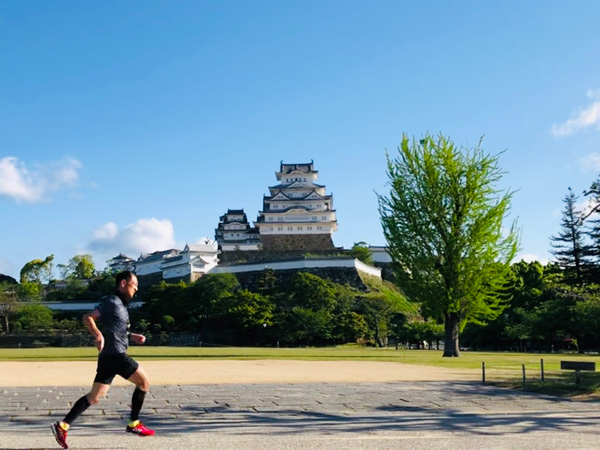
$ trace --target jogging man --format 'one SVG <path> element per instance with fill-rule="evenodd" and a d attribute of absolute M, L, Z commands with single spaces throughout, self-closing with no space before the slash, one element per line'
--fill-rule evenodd
<path fill-rule="evenodd" d="M 142 436 L 154 435 L 154 430 L 147 429 L 139 420 L 139 413 L 142 407 L 145 396 L 149 389 L 149 381 L 145 370 L 135 361 L 127 355 L 129 337 L 134 343 L 143 344 L 146 339 L 143 335 L 128 332 L 129 323 L 128 304 L 138 290 L 138 281 L 136 275 L 129 271 L 125 271 L 116 274 L 116 293 L 103 299 L 102 303 L 91 313 L 85 315 L 83 319 L 88 329 L 95 339 L 95 345 L 99 352 L 96 375 L 91 391 L 76 401 L 70 411 L 63 420 L 53 423 L 51 427 L 57 442 L 65 449 L 69 448 L 66 441 L 69 426 L 91 405 L 97 404 L 101 398 L 106 395 L 115 376 L 119 375 L 136 385 L 132 398 L 130 419 L 125 431 Z M 102 323 L 102 333 L 95 322 L 99 319 Z"/>

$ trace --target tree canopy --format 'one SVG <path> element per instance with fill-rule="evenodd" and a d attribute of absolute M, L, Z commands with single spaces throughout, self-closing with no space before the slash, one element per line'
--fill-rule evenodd
<path fill-rule="evenodd" d="M 378 195 L 380 217 L 390 254 L 396 282 L 411 300 L 421 302 L 424 315 L 437 319 L 443 319 L 445 326 L 445 356 L 459 356 L 459 333 L 468 322 L 482 323 L 496 318 L 507 305 L 506 286 L 510 276 L 510 263 L 518 248 L 518 236 L 515 222 L 507 232 L 503 227 L 513 192 L 501 192 L 496 186 L 502 176 L 497 157 L 486 154 L 481 147 L 481 140 L 475 148 L 459 148 L 444 135 L 434 137 L 428 134 L 421 140 L 411 140 L 404 135 L 396 158 L 386 155 L 390 190 L 389 196 Z"/>
<path fill-rule="evenodd" d="M 72 278 L 79 279 L 89 279 L 93 277 L 95 273 L 95 267 L 92 256 L 89 254 L 79 254 L 70 259 L 66 265 L 60 264 L 57 266 L 61 272 L 62 279 Z"/>
<path fill-rule="evenodd" d="M 50 255 L 43 260 L 35 259 L 26 263 L 20 271 L 20 282 L 22 283 L 31 282 L 36 283 L 49 282 L 52 277 L 54 255 Z"/>

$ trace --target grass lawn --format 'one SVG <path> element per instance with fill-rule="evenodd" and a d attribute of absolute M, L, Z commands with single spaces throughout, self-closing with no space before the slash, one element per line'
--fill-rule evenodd
<path fill-rule="evenodd" d="M 169 360 L 206 358 L 227 360 L 286 359 L 342 361 L 384 361 L 458 369 L 472 369 L 482 376 L 482 366 L 485 362 L 486 383 L 521 389 L 523 388 L 523 365 L 525 365 L 525 390 L 558 395 L 590 394 L 600 390 L 600 372 L 581 372 L 581 386 L 575 386 L 573 372 L 560 370 L 560 360 L 595 362 L 600 359 L 598 355 L 509 353 L 497 352 L 463 352 L 459 358 L 442 358 L 442 351 L 428 350 L 396 350 L 392 348 L 376 348 L 348 345 L 335 347 L 312 348 L 196 347 L 154 347 L 134 346 L 130 347 L 130 354 L 141 361 L 146 360 Z M 92 347 L 68 348 L 0 349 L 0 361 L 44 361 L 95 360 L 98 352 Z M 541 378 L 541 359 L 544 367 L 544 382 Z"/>
<path fill-rule="evenodd" d="M 385 361 L 441 367 L 467 369 L 481 369 L 483 361 L 489 371 L 498 368 L 520 370 L 524 363 L 527 368 L 538 367 L 542 358 L 546 370 L 558 370 L 561 360 L 586 361 L 600 360 L 599 355 L 510 353 L 498 352 L 462 352 L 459 358 L 442 358 L 442 351 L 430 350 L 396 350 L 392 348 L 375 348 L 350 345 L 344 346 L 316 348 L 270 348 L 248 347 L 167 347 L 137 346 L 130 346 L 129 353 L 140 360 L 171 360 L 197 358 L 233 359 L 241 360 L 262 359 L 335 360 Z M 9 349 L 0 349 L 0 361 L 19 360 L 56 360 L 95 360 L 98 352 L 92 347 L 59 348 L 47 347 L 45 348 Z"/>

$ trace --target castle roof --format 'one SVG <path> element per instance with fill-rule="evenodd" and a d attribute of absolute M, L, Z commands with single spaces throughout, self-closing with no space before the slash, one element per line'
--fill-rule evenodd
<path fill-rule="evenodd" d="M 296 181 L 293 182 L 288 184 L 279 184 L 274 186 L 270 186 L 268 187 L 270 190 L 277 189 L 303 188 L 305 188 L 303 189 L 315 187 L 320 188 L 325 188 L 325 186 L 316 183 L 312 183 L 309 185 Z"/>

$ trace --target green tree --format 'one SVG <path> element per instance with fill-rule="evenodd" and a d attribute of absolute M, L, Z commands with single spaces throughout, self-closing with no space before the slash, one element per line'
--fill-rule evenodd
<path fill-rule="evenodd" d="M 509 209 L 512 192 L 502 192 L 494 185 L 501 179 L 502 173 L 498 165 L 498 156 L 491 156 L 482 151 L 481 142 L 474 148 L 458 148 L 447 138 L 441 135 L 436 138 L 429 135 L 418 141 L 410 141 L 404 134 L 399 150 L 398 158 L 393 159 L 387 154 L 387 162 L 390 191 L 389 197 L 378 195 L 380 218 L 392 260 L 392 265 L 398 286 L 405 291 L 409 298 L 422 304 L 424 314 L 435 319 L 443 318 L 445 329 L 445 345 L 444 356 L 459 356 L 459 335 L 467 322 L 480 323 L 495 319 L 508 304 L 505 289 L 510 270 L 510 262 L 518 249 L 518 236 L 514 225 L 504 234 L 503 223 Z"/>
<path fill-rule="evenodd" d="M 50 255 L 43 260 L 35 259 L 26 263 L 20 271 L 20 283 L 31 282 L 40 284 L 43 283 L 48 283 L 52 278 L 53 265 L 54 255 Z"/>
<path fill-rule="evenodd" d="M 81 255 L 76 255 L 65 265 L 60 264 L 57 266 L 61 272 L 61 276 L 63 279 L 72 278 L 79 279 L 79 280 L 92 278 L 96 271 L 92 256 L 88 254 L 79 254 Z"/>
<path fill-rule="evenodd" d="M 363 241 L 355 243 L 350 251 L 350 255 L 366 264 L 373 265 L 373 257 L 371 252 L 367 243 Z"/>
<path fill-rule="evenodd" d="M 16 310 L 18 305 L 16 295 L 15 288 L 14 284 L 10 284 L 6 282 L 0 282 L 0 316 L 3 320 L 3 325 L 4 333 L 6 334 L 10 333 L 10 319 L 14 314 Z"/>
<path fill-rule="evenodd" d="M 277 278 L 274 270 L 270 268 L 266 268 L 261 272 L 257 281 L 257 289 L 260 294 L 269 296 L 274 294 L 276 291 L 277 282 Z"/>
<path fill-rule="evenodd" d="M 315 275 L 305 272 L 297 272 L 285 285 L 283 290 L 275 297 L 274 302 L 276 306 L 276 323 L 279 329 L 284 331 L 281 340 L 288 343 L 308 345 L 323 344 L 330 342 L 334 334 L 334 312 L 337 305 L 337 291 L 334 284 Z"/>
<path fill-rule="evenodd" d="M 565 272 L 566 280 L 579 285 L 583 283 L 583 273 L 584 267 L 587 267 L 585 255 L 586 247 L 584 240 L 583 217 L 576 205 L 578 199 L 569 186 L 568 193 L 563 200 L 565 205 L 562 215 L 561 224 L 561 229 L 557 235 L 551 237 L 551 243 L 552 249 L 549 251 L 556 257 L 556 262 Z"/>
<path fill-rule="evenodd" d="M 31 301 L 41 301 L 43 298 L 43 285 L 38 282 L 22 282 L 18 288 L 18 294 L 20 300 Z"/>
<path fill-rule="evenodd" d="M 600 290 L 597 285 L 588 287 L 582 294 L 581 298 L 576 303 L 574 309 L 575 322 L 579 336 L 584 339 L 589 338 L 590 343 L 594 343 L 593 347 L 596 348 L 600 341 Z M 587 345 L 588 349 L 593 345 Z"/>
<path fill-rule="evenodd" d="M 590 239 L 585 254 L 590 258 L 589 276 L 593 282 L 598 283 L 600 280 L 600 220 L 598 216 L 600 212 L 600 178 L 593 182 L 588 190 L 584 191 L 584 195 L 589 198 L 590 204 L 594 205 L 591 209 L 586 212 L 583 218 L 586 224 L 586 236 Z"/>
<path fill-rule="evenodd" d="M 29 305 L 25 305 L 19 308 L 17 312 L 17 319 L 25 331 L 40 331 L 51 328 L 53 325 L 53 320 L 52 311 L 48 308 L 40 304 L 31 304 Z"/>

